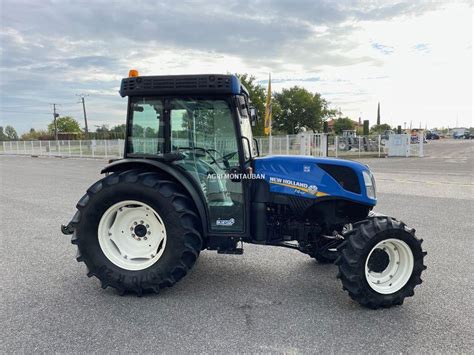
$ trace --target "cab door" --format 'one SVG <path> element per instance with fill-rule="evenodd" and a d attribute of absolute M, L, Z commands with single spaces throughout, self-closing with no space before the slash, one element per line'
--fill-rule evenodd
<path fill-rule="evenodd" d="M 224 99 L 194 98 L 173 98 L 168 101 L 169 112 L 171 152 L 181 152 L 185 158 L 176 162 L 190 174 L 197 182 L 205 196 L 209 219 L 209 228 L 211 232 L 231 232 L 242 233 L 245 229 L 245 213 L 244 192 L 242 180 L 234 176 L 242 170 L 240 165 L 238 133 L 234 123 L 232 110 L 228 101 Z"/>

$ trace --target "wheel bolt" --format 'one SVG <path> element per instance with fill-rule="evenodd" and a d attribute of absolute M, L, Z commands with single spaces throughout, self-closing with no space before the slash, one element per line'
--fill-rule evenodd
<path fill-rule="evenodd" d="M 144 237 L 144 240 L 147 240 L 147 237 Z"/>
<path fill-rule="evenodd" d="M 139 223 L 135 222 L 134 221 L 134 225 L 137 225 Z"/>
<path fill-rule="evenodd" d="M 131 236 L 134 237 L 135 237 L 135 234 L 132 233 Z"/>
<path fill-rule="evenodd" d="M 146 228 L 149 228 L 149 224 L 146 224 Z"/>
<path fill-rule="evenodd" d="M 128 258 L 127 255 L 124 255 L 124 258 L 127 259 Z"/>
<path fill-rule="evenodd" d="M 142 220 L 141 219 L 140 224 L 144 224 L 144 221 Z"/>
<path fill-rule="evenodd" d="M 150 235 L 151 233 L 151 231 L 148 231 L 147 234 Z"/>

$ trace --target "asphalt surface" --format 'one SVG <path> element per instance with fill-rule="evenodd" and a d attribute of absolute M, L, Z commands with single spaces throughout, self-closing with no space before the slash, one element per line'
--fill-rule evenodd
<path fill-rule="evenodd" d="M 246 245 L 243 256 L 221 255 L 209 251 L 203 252 L 193 270 L 174 287 L 156 295 L 149 295 L 139 298 L 132 295 L 120 296 L 112 289 L 102 290 L 97 280 L 87 278 L 85 264 L 75 262 L 75 247 L 59 230 L 59 224 L 69 221 L 77 201 L 97 178 L 104 161 L 0 156 L 0 335 L 0 352 L 112 352 L 220 352 L 358 353 L 362 352 L 473 353 L 473 244 L 474 158 L 472 141 L 429 142 L 425 148 L 426 158 L 365 159 L 377 177 L 379 203 L 376 210 L 397 217 L 416 229 L 418 236 L 425 240 L 423 246 L 429 253 L 425 260 L 428 267 L 414 297 L 407 299 L 403 306 L 375 311 L 362 308 L 342 291 L 335 266 L 318 264 L 300 252 L 274 247 Z"/>

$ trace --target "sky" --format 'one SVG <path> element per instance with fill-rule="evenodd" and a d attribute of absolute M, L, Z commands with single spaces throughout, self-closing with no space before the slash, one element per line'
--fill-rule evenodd
<path fill-rule="evenodd" d="M 473 126 L 473 82 L 472 61 L 473 7 L 470 1 L 321 1 L 317 0 L 279 1 L 260 0 L 194 1 L 90 1 L 46 0 L 40 1 L 0 0 L 0 126 L 13 125 L 20 134 L 32 128 L 43 130 L 52 119 L 52 103 L 57 103 L 59 115 L 71 115 L 83 123 L 82 108 L 77 95 L 84 94 L 90 129 L 105 124 L 111 126 L 125 122 L 126 101 L 117 94 L 121 78 L 125 77 L 132 67 L 142 75 L 223 73 L 250 73 L 266 88 L 269 73 L 272 73 L 272 90 L 276 91 L 298 85 L 319 93 L 330 102 L 331 107 L 356 120 L 360 117 L 375 124 L 378 101 L 381 107 L 382 123 L 418 128 Z"/>

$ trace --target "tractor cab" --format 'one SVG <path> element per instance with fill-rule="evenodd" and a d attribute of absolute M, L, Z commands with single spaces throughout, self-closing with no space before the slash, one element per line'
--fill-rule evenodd
<path fill-rule="evenodd" d="M 250 107 L 248 92 L 235 75 L 191 75 L 169 76 L 132 76 L 122 80 L 120 94 L 128 97 L 127 136 L 125 147 L 125 159 L 152 159 L 165 162 L 193 177 L 208 210 L 208 226 L 211 232 L 223 231 L 241 233 L 245 231 L 245 217 L 244 188 L 242 179 L 236 177 L 243 173 L 258 150 L 252 137 L 251 121 L 255 119 L 255 113 Z"/>

